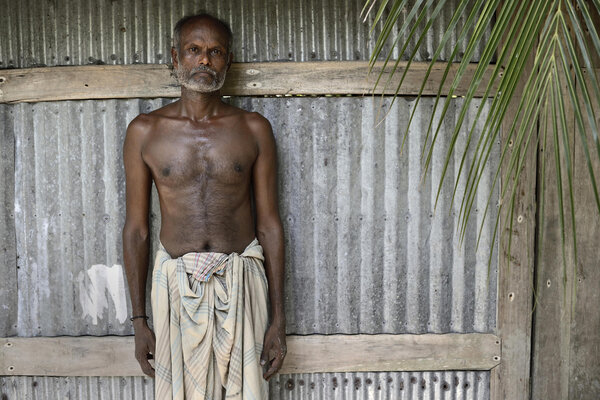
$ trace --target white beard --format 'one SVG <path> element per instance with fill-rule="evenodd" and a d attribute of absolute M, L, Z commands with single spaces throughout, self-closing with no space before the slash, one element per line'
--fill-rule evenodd
<path fill-rule="evenodd" d="M 209 93 L 217 91 L 222 88 L 225 80 L 226 70 L 221 76 L 208 67 L 199 67 L 191 69 L 186 69 L 179 64 L 179 68 L 174 68 L 174 74 L 179 84 L 189 90 L 202 93 Z M 200 71 L 207 72 L 212 76 L 212 80 L 208 80 L 207 78 L 194 79 L 193 74 Z"/>

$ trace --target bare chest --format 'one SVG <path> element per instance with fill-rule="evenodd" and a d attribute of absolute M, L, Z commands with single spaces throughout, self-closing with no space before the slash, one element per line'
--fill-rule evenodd
<path fill-rule="evenodd" d="M 176 187 L 184 187 L 203 182 L 208 182 L 226 185 L 235 185 L 248 181 L 252 167 L 256 158 L 256 150 L 252 140 L 246 135 L 236 132 L 224 132 L 226 133 L 204 135 L 200 134 L 184 134 L 162 135 L 151 142 L 147 147 L 145 159 L 151 170 L 157 185 L 162 185 Z"/>

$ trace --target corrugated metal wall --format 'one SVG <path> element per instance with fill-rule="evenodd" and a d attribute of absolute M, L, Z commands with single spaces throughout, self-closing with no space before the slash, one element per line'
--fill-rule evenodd
<path fill-rule="evenodd" d="M 489 372 L 485 371 L 471 372 L 448 371 L 444 372 L 424 372 L 414 373 L 402 372 L 313 374 L 279 375 L 272 379 L 270 386 L 270 397 L 274 400 L 334 399 L 339 400 L 361 399 L 384 400 L 392 399 L 405 400 L 436 399 L 442 400 L 465 399 L 481 400 L 489 398 Z M 0 390 L 10 399 L 99 399 L 106 400 L 153 399 L 153 380 L 148 378 L 115 377 L 111 378 L 33 377 L 0 378 Z"/>
<path fill-rule="evenodd" d="M 230 99 L 233 104 L 262 113 L 272 121 L 280 156 L 281 213 L 286 232 L 287 256 L 286 303 L 289 333 L 371 333 L 492 332 L 495 319 L 495 264 L 488 281 L 486 259 L 490 245 L 491 221 L 479 249 L 475 251 L 476 216 L 462 246 L 456 236 L 456 216 L 445 211 L 452 193 L 449 185 L 443 192 L 439 211 L 433 215 L 434 188 L 430 178 L 421 183 L 420 146 L 433 99 L 425 99 L 419 106 L 404 154 L 400 153 L 401 136 L 414 101 L 398 98 L 383 123 L 374 128 L 380 104 L 378 99 L 357 97 L 309 98 L 258 98 Z M 124 219 L 121 149 L 126 124 L 139 113 L 160 107 L 172 99 L 36 103 L 2 106 L 4 118 L 5 137 L 15 136 L 15 213 L 18 261 L 16 297 L 5 296 L 2 307 L 18 310 L 18 319 L 2 335 L 29 336 L 131 334 L 131 328 L 124 318 L 129 314 L 122 270 L 120 230 Z M 432 166 L 432 176 L 439 176 L 446 146 L 440 141 Z M 455 113 L 452 109 L 440 137 L 448 136 Z M 479 196 L 477 208 L 483 208 L 486 197 Z M 156 238 L 159 226 L 154 215 L 153 232 Z M 449 171 L 453 175 L 460 160 L 455 160 Z M 460 106 L 461 100 L 456 98 L 452 107 Z M 327 373 L 318 377 L 328 383 Z M 282 389 L 282 397 L 291 395 Z"/>
<path fill-rule="evenodd" d="M 291 1 L 263 0 L 221 0 L 217 1 L 169 0 L 0 0 L 0 68 L 20 68 L 36 66 L 103 64 L 163 63 L 170 62 L 170 50 L 173 26 L 181 16 L 202 10 L 212 13 L 228 22 L 234 32 L 234 60 L 243 62 L 266 61 L 367 60 L 373 48 L 375 35 L 380 31 L 380 26 L 370 35 L 371 22 L 363 23 L 360 14 L 365 0 L 313 0 Z M 417 53 L 418 60 L 428 60 L 434 52 L 454 11 L 453 2 L 449 1 L 437 22 Z M 442 52 L 442 59 L 447 59 L 449 52 Z M 409 52 L 415 47 L 412 42 L 408 47 Z M 400 48 L 405 41 L 400 40 Z"/>
<path fill-rule="evenodd" d="M 433 182 L 429 178 L 421 182 L 420 150 L 433 99 L 424 99 L 418 109 L 403 155 L 399 152 L 403 133 L 413 100 L 397 99 L 384 122 L 374 128 L 380 101 L 369 97 L 309 98 L 256 98 L 232 99 L 232 104 L 260 112 L 272 121 L 279 149 L 281 209 L 286 235 L 288 268 L 286 301 L 289 333 L 369 333 L 490 332 L 495 326 L 495 273 L 488 280 L 486 264 L 493 218 L 489 218 L 479 251 L 475 251 L 477 218 L 472 218 L 472 225 L 462 245 L 456 235 L 456 216 L 447 212 L 453 186 L 446 186 L 435 218 L 434 209 L 436 177 L 440 175 L 447 144 L 439 141 L 432 166 Z M 130 324 L 123 324 L 128 313 L 121 267 L 121 231 L 124 219 L 124 179 L 121 150 L 126 125 L 139 113 L 158 108 L 172 99 L 63 102 L 5 105 L 5 126 L 14 127 L 15 153 L 15 212 L 18 291 L 9 308 L 18 308 L 16 327 L 4 333 L 28 336 L 130 334 Z M 439 137 L 449 136 L 455 112 L 451 110 Z M 486 197 L 478 198 L 477 209 L 484 209 Z M 456 172 L 459 160 L 449 167 L 449 174 Z M 154 238 L 158 235 L 158 221 L 153 222 Z"/>
<path fill-rule="evenodd" d="M 438 211 L 433 215 L 434 188 L 431 177 L 421 182 L 420 148 L 426 118 L 431 114 L 432 100 L 422 101 L 403 153 L 398 150 L 414 100 L 399 98 L 383 123 L 375 128 L 380 108 L 379 99 L 355 97 L 233 98 L 230 103 L 263 113 L 273 124 L 279 150 L 281 206 L 287 245 L 286 303 L 289 333 L 392 333 L 491 332 L 495 329 L 496 264 L 492 266 L 488 282 L 486 262 L 491 243 L 491 225 L 487 225 L 479 250 L 475 252 L 475 228 L 482 215 L 477 212 L 463 244 L 456 237 L 456 209 L 448 213 L 451 186 L 443 190 Z M 0 213 L 3 262 L 0 267 L 6 283 L 0 286 L 0 336 L 32 336 L 132 334 L 126 316 L 130 313 L 122 264 L 120 231 L 124 216 L 124 182 L 121 153 L 125 127 L 137 114 L 158 108 L 172 99 L 75 101 L 0 106 L 1 160 L 0 176 L 5 207 Z M 357 22 L 363 1 L 290 2 L 264 1 L 228 1 L 217 5 L 174 1 L 104 1 L 0 2 L 7 12 L 0 14 L 0 68 L 97 63 L 167 62 L 172 25 L 181 15 L 201 9 L 211 11 L 230 21 L 236 34 L 235 59 L 246 61 L 367 59 L 373 41 L 367 38 L 368 27 Z M 318 398 L 485 399 L 489 397 L 489 373 L 483 372 L 379 373 L 282 375 L 271 383 L 272 398 Z M 79 378 L 0 377 L 0 391 L 11 399 L 52 398 L 151 398 L 153 381 L 142 378 Z M 452 12 L 449 8 L 419 56 L 424 60 L 433 50 Z M 433 183 L 438 178 L 447 142 L 437 148 L 432 167 Z M 462 101 L 456 99 L 443 126 L 442 139 L 453 127 L 455 109 Z M 159 215 L 154 201 L 152 224 L 156 238 Z M 482 194 L 490 185 L 489 175 L 482 184 Z M 459 160 L 450 166 L 450 174 L 455 174 Z M 478 196 L 478 211 L 486 199 Z M 497 154 L 490 164 L 497 165 Z"/>

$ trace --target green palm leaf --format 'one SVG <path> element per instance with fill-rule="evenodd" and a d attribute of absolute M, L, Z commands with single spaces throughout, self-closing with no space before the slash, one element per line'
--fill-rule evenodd
<path fill-rule="evenodd" d="M 577 259 L 573 158 L 573 129 L 578 137 L 577 145 L 581 146 L 597 208 L 600 214 L 600 197 L 594 167 L 600 157 L 598 113 L 592 104 L 600 104 L 600 85 L 596 73 L 600 56 L 600 39 L 592 14 L 600 14 L 600 0 L 549 0 L 543 1 L 457 0 L 454 13 L 432 57 L 409 118 L 410 127 L 432 69 L 455 32 L 457 44 L 451 50 L 435 99 L 422 150 L 424 173 L 428 172 L 445 116 L 449 111 L 457 89 L 467 77 L 467 68 L 473 60 L 476 49 L 483 47 L 457 116 L 436 193 L 436 206 L 452 159 L 457 156 L 460 162 L 451 202 L 460 201 L 458 230 L 463 239 L 475 204 L 477 190 L 498 140 L 502 125 L 509 127 L 507 137 L 501 145 L 499 166 L 494 175 L 479 232 L 480 237 L 489 208 L 499 199 L 493 198 L 494 189 L 503 181 L 500 193 L 500 209 L 508 207 L 506 213 L 498 213 L 493 235 L 496 240 L 500 215 L 506 215 L 503 224 L 507 226 L 509 258 L 515 212 L 516 191 L 529 148 L 554 146 L 554 168 L 558 197 L 563 262 L 566 268 L 565 244 L 570 239 Z M 371 67 L 383 57 L 384 65 L 375 86 L 396 84 L 394 99 L 399 93 L 419 48 L 447 1 L 401 0 L 367 0 L 363 9 L 365 19 L 376 10 L 372 24 L 383 22 L 383 28 L 377 39 L 370 61 Z M 538 173 L 541 179 L 538 198 L 538 224 L 543 227 L 546 195 L 546 157 L 541 157 Z M 490 98 L 487 115 L 482 114 L 484 107 L 479 107 L 474 120 L 469 126 L 463 126 L 477 93 L 483 93 L 483 98 Z M 393 79 L 400 63 L 392 57 L 397 47 L 408 61 L 400 79 Z M 459 42 L 467 44 L 453 76 L 450 72 L 460 53 Z M 457 152 L 457 140 L 467 130 L 464 148 Z M 487 82 L 483 78 L 491 65 L 494 71 Z M 392 69 L 384 83 L 382 78 L 388 64 Z M 476 131 L 477 121 L 486 118 L 481 131 Z M 511 104 L 517 104 L 514 115 L 507 114 Z M 408 43 L 416 42 L 415 48 L 407 55 Z M 387 55 L 382 52 L 391 38 L 391 45 Z M 469 161 L 466 153 L 471 149 L 475 152 Z M 402 147 L 410 130 L 407 126 L 402 143 Z M 406 32 L 405 43 L 400 43 L 402 32 Z"/>

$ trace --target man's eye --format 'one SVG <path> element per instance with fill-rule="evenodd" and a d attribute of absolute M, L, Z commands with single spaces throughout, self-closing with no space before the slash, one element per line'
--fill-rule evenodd
<path fill-rule="evenodd" d="M 192 47 L 188 50 L 191 52 L 197 52 L 198 48 L 196 47 Z"/>
<path fill-rule="evenodd" d="M 217 54 L 221 54 L 221 51 L 217 49 L 213 49 L 212 52 L 212 54 L 219 55 Z"/>

